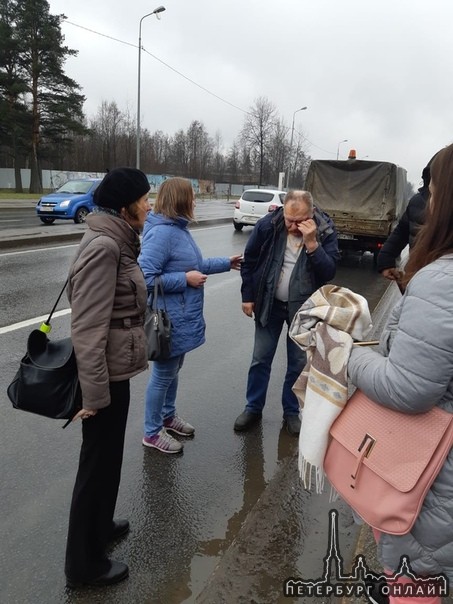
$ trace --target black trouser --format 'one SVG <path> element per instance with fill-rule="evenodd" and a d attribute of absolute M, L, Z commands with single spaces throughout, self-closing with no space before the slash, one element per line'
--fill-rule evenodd
<path fill-rule="evenodd" d="M 79 466 L 73 493 L 70 513 L 65 568 L 66 576 L 72 580 L 81 581 L 95 578 L 109 569 L 110 565 L 105 552 L 107 543 L 111 534 L 113 518 L 120 481 L 125 432 L 130 398 L 129 380 L 118 382 L 110 382 L 111 405 L 98 411 L 96 415 L 82 421 L 83 440 L 80 455 Z"/>

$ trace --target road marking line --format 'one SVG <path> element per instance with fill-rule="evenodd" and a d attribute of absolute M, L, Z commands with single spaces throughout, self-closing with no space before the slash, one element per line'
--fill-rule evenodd
<path fill-rule="evenodd" d="M 43 322 L 47 319 L 49 314 L 30 319 L 10 325 L 2 327 L 0 327 L 0 335 L 7 333 L 37 324 L 41 324 Z M 53 315 L 54 318 L 64 316 L 71 313 L 71 309 L 69 308 L 67 309 L 63 309 L 59 311 L 56 311 Z"/>
<path fill-rule="evenodd" d="M 49 247 L 41 248 L 37 248 L 31 249 L 12 252 L 8 252 L 0 253 L 0 257 L 13 255 L 17 255 L 37 252 L 42 251 L 49 251 L 54 250 L 65 249 L 71 247 L 78 247 L 79 243 L 75 244 L 70 244 L 62 246 Z"/>
<path fill-rule="evenodd" d="M 0 253 L 0 258 L 6 256 L 16 255 L 46 251 L 56 250 L 79 246 L 79 242 L 75 244 L 71 244 L 60 246 L 49 247 L 37 248 L 30 249 L 11 252 L 6 252 Z M 194 232 L 209 230 L 222 229 L 228 228 L 228 225 L 220 225 L 222 226 L 199 227 L 193 229 Z"/>

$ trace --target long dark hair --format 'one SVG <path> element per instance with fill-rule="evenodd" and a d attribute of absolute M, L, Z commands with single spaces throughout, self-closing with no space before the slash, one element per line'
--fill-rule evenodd
<path fill-rule="evenodd" d="M 431 181 L 430 185 L 431 195 L 425 218 L 425 223 L 421 228 L 417 235 L 415 244 L 410 253 L 402 283 L 405 287 L 416 272 L 445 254 L 453 252 L 453 144 L 438 152 L 431 163 Z"/>

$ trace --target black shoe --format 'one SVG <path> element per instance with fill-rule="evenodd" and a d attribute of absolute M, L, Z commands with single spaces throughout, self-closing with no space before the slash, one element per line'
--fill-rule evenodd
<path fill-rule="evenodd" d="M 74 588 L 87 586 L 92 587 L 101 587 L 115 584 L 127 578 L 129 574 L 129 568 L 125 563 L 113 560 L 110 560 L 110 566 L 109 570 L 95 578 L 87 580 L 75 581 L 68 578 L 66 584 L 68 588 Z"/>
<path fill-rule="evenodd" d="M 301 421 L 298 415 L 288 415 L 283 417 L 286 424 L 287 430 L 289 434 L 296 436 L 300 433 L 301 425 Z"/>
<path fill-rule="evenodd" d="M 114 540 L 118 539 L 122 537 L 128 533 L 130 529 L 130 525 L 128 520 L 124 519 L 113 520 L 113 525 L 110 540 Z"/>
<path fill-rule="evenodd" d="M 245 411 L 239 415 L 236 419 L 234 425 L 234 431 L 245 431 L 249 429 L 261 420 L 262 415 L 248 412 L 249 411 Z"/>

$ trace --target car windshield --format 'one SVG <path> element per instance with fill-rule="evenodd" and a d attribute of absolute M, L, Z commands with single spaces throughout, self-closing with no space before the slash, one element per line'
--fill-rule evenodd
<path fill-rule="evenodd" d="M 74 181 L 69 181 L 63 185 L 56 191 L 57 193 L 78 194 L 84 194 L 88 192 L 91 188 L 94 182 L 90 181 L 72 180 Z"/>
<path fill-rule="evenodd" d="M 243 201 L 263 202 L 265 203 L 274 200 L 274 194 L 260 191 L 245 191 L 242 196 Z"/>

